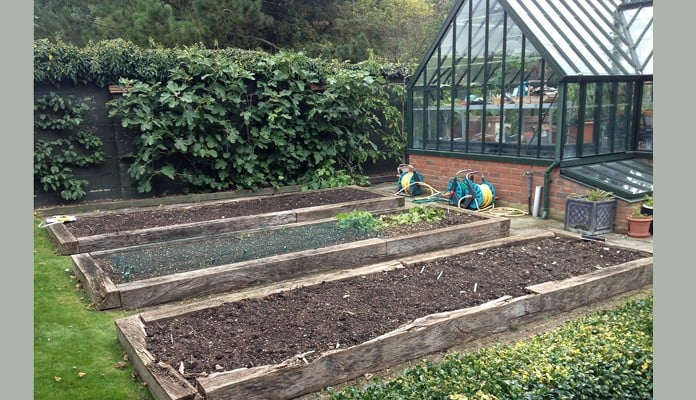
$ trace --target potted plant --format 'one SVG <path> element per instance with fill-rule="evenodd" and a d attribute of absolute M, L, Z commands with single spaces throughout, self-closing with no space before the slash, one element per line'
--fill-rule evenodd
<path fill-rule="evenodd" d="M 617 201 L 612 192 L 596 188 L 586 192 L 583 196 L 575 194 L 567 197 L 566 201 L 564 229 L 571 231 L 593 235 L 613 232 L 616 213 Z"/>
<path fill-rule="evenodd" d="M 643 205 L 632 207 L 632 213 L 627 217 L 628 223 L 628 236 L 636 238 L 645 238 L 651 236 L 651 226 L 653 219 L 653 215 L 647 215 L 642 213 L 642 206 Z"/>
<path fill-rule="evenodd" d="M 632 211 L 634 211 L 629 216 L 628 221 L 629 236 L 636 237 L 647 237 L 652 235 L 653 209 L 653 196 L 648 194 L 643 197 L 643 201 L 640 206 L 636 206 Z M 633 225 L 636 229 L 640 225 L 649 224 L 647 236 L 642 230 L 638 235 L 646 235 L 644 236 L 633 236 L 631 233 L 631 221 L 633 221 Z M 639 219 L 644 220 L 649 218 L 650 223 L 642 221 L 636 221 Z"/>

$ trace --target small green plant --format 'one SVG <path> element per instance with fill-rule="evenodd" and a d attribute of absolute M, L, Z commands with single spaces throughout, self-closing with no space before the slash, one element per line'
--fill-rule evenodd
<path fill-rule="evenodd" d="M 122 271 L 122 276 L 124 280 L 124 281 L 129 282 L 133 279 L 133 277 L 135 270 L 135 266 L 133 265 L 124 266 L 124 267 Z"/>
<path fill-rule="evenodd" d="M 337 226 L 341 229 L 354 229 L 361 234 L 368 235 L 375 233 L 376 235 L 380 231 L 384 224 L 383 224 L 382 220 L 376 217 L 368 211 L 355 210 L 347 213 L 339 213 L 336 217 L 338 221 Z"/>
<path fill-rule="evenodd" d="M 643 201 L 643 205 L 653 208 L 653 196 L 649 194 L 645 194 L 644 197 Z"/>
<path fill-rule="evenodd" d="M 408 209 L 408 211 L 402 213 L 390 215 L 385 215 L 381 217 L 382 220 L 386 226 L 395 225 L 405 225 L 414 224 L 422 222 L 436 222 L 442 220 L 445 215 L 445 210 L 438 208 L 426 206 L 415 206 Z"/>
<path fill-rule="evenodd" d="M 360 174 L 351 173 L 350 171 L 342 170 L 335 170 L 332 166 L 322 167 L 312 171 L 309 171 L 301 177 L 300 181 L 305 182 L 302 186 L 302 190 L 313 190 L 327 188 L 343 187 L 345 186 L 354 185 L 366 187 L 371 185 L 370 184 L 368 177 Z"/>
<path fill-rule="evenodd" d="M 608 200 L 612 198 L 613 198 L 613 194 L 614 193 L 603 190 L 597 188 L 587 192 L 586 197 L 588 200 L 593 201 L 599 201 Z"/>
<path fill-rule="evenodd" d="M 641 205 L 638 205 L 631 208 L 631 217 L 636 218 L 650 218 L 653 216 L 649 215 L 643 214 Z"/>
<path fill-rule="evenodd" d="M 595 188 L 586 192 L 584 196 L 575 194 L 573 197 L 584 198 L 589 201 L 602 201 L 612 199 L 614 196 L 612 192 L 607 191 L 597 188 Z"/>
<path fill-rule="evenodd" d="M 388 214 L 377 217 L 367 211 L 356 210 L 346 213 L 339 213 L 336 217 L 338 221 L 338 227 L 342 229 L 354 229 L 363 235 L 378 234 L 382 228 L 395 225 L 403 225 L 414 224 L 422 222 L 436 222 L 442 220 L 445 215 L 445 210 L 434 207 L 421 205 L 412 207 L 405 211 L 393 214 Z"/>

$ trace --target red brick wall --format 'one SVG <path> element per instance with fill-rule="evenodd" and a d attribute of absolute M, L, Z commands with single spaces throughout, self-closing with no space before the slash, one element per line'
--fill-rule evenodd
<path fill-rule="evenodd" d="M 482 174 L 496 189 L 496 206 L 514 207 L 528 212 L 528 179 L 525 173 L 532 173 L 531 191 L 533 203 L 536 186 L 544 186 L 544 172 L 549 164 L 536 166 L 488 161 L 466 160 L 453 158 L 419 155 L 409 155 L 409 163 L 424 176 L 424 182 L 432 186 L 437 190 L 446 191 L 449 181 L 459 170 L 472 169 L 481 172 L 474 177 L 478 183 Z M 549 217 L 560 221 L 564 220 L 566 199 L 569 195 L 585 193 L 589 188 L 559 176 L 561 171 L 557 166 L 550 175 L 549 196 Z M 627 231 L 627 216 L 636 204 L 618 200 L 614 232 L 624 233 Z M 539 213 L 543 212 L 543 199 L 539 201 Z"/>

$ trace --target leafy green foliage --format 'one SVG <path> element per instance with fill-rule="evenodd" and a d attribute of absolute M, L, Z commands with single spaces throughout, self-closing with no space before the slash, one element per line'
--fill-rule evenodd
<path fill-rule="evenodd" d="M 643 198 L 643 204 L 648 207 L 653 207 L 654 205 L 653 201 L 654 201 L 653 195 L 647 194 L 645 194 Z"/>
<path fill-rule="evenodd" d="M 596 188 L 595 189 L 588 191 L 585 196 L 587 200 L 592 201 L 599 201 L 608 200 L 612 198 L 613 198 L 613 194 L 614 193 L 603 190 Z"/>
<path fill-rule="evenodd" d="M 341 229 L 354 229 L 360 234 L 368 236 L 372 234 L 378 234 L 383 226 L 383 222 L 368 211 L 359 210 L 355 210 L 350 212 L 337 214 L 336 217 L 338 221 L 337 226 Z"/>
<path fill-rule="evenodd" d="M 337 226 L 342 229 L 354 229 L 360 233 L 368 236 L 372 234 L 378 234 L 382 228 L 394 225 L 402 225 L 415 224 L 421 222 L 432 222 L 440 221 L 445 216 L 445 210 L 430 206 L 425 206 L 417 205 L 401 211 L 382 215 L 378 217 L 367 211 L 360 210 L 356 210 L 346 213 L 339 213 L 336 217 L 338 221 Z"/>
<path fill-rule="evenodd" d="M 513 400 L 570 398 L 599 399 L 651 399 L 653 391 L 653 298 L 650 296 L 632 300 L 613 310 L 602 311 L 569 323 L 555 330 L 512 345 L 500 345 L 467 354 L 451 353 L 440 363 L 426 361 L 406 370 L 403 375 L 390 381 L 381 381 L 377 378 L 363 387 L 347 387 L 340 391 L 329 389 L 330 399 L 336 400 L 359 399 L 391 399 L 416 398 L 461 400 L 466 399 L 508 399 Z"/>
<path fill-rule="evenodd" d="M 52 92 L 35 100 L 35 128 L 51 132 L 59 137 L 53 140 L 40 139 L 35 141 L 34 152 L 34 179 L 40 183 L 44 192 L 58 192 L 65 200 L 77 200 L 85 196 L 85 188 L 89 182 L 83 179 L 77 179 L 74 175 L 74 168 L 98 165 L 104 161 L 105 155 L 101 139 L 90 132 L 79 130 L 83 122 L 83 114 L 90 110 L 89 98 L 79 101 L 72 97 L 63 98 Z"/>
<path fill-rule="evenodd" d="M 101 87 L 118 82 L 120 78 L 129 78 L 149 81 L 166 79 L 169 69 L 175 65 L 175 52 L 156 49 L 143 49 L 126 40 L 118 39 L 97 42 L 81 48 L 65 43 L 59 39 L 54 41 L 46 39 L 34 40 L 34 57 L 33 70 L 35 83 L 58 85 L 65 82 L 85 84 L 92 83 Z"/>
<path fill-rule="evenodd" d="M 167 80 L 162 82 L 121 79 L 120 84 L 128 88 L 124 95 L 108 103 L 110 117 L 118 117 L 125 128 L 139 133 L 129 172 L 136 182 L 139 192 L 151 192 L 154 178 L 163 177 L 177 181 L 193 191 L 216 191 L 228 189 L 245 189 L 303 183 L 308 187 L 330 187 L 360 181 L 361 167 L 365 162 L 398 156 L 403 148 L 400 131 L 401 112 L 389 102 L 392 96 L 404 96 L 403 87 L 391 85 L 381 76 L 375 76 L 363 69 L 349 69 L 343 64 L 332 64 L 297 53 L 280 52 L 274 55 L 251 53 L 233 58 L 227 53 L 192 47 L 177 52 L 177 65 L 171 69 Z M 324 91 L 310 90 L 309 83 L 324 83 Z M 392 147 L 386 151 L 376 143 L 376 137 Z"/>
<path fill-rule="evenodd" d="M 404 212 L 393 214 L 387 214 L 380 217 L 386 226 L 395 225 L 404 225 L 415 224 L 423 222 L 436 222 L 442 220 L 445 215 L 445 210 L 440 208 L 429 206 L 418 205 L 409 208 Z"/>
<path fill-rule="evenodd" d="M 301 188 L 303 190 L 314 190 L 326 188 L 342 187 L 351 185 L 364 186 L 362 187 L 370 186 L 370 183 L 368 179 L 365 175 L 356 174 L 352 174 L 344 170 L 335 171 L 330 167 L 321 167 L 307 173 L 300 178 L 300 182 L 304 182 Z"/>

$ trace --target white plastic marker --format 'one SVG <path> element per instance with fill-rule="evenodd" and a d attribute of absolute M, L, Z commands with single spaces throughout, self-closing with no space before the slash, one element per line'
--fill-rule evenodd
<path fill-rule="evenodd" d="M 44 222 L 43 220 L 39 225 L 40 228 L 47 227 L 47 226 L 59 223 L 71 222 L 76 221 L 76 217 L 71 215 L 55 215 L 57 216 L 47 217 Z"/>

